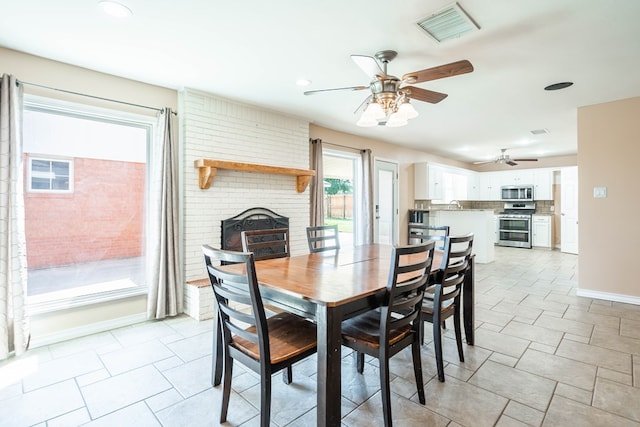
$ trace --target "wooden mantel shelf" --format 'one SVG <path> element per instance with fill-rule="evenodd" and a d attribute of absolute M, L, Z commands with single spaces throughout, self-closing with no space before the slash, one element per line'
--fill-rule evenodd
<path fill-rule="evenodd" d="M 199 187 L 202 189 L 209 189 L 218 169 L 224 169 L 248 172 L 265 173 L 291 175 L 296 176 L 296 188 L 298 192 L 304 192 L 309 184 L 311 177 L 315 176 L 315 171 L 311 170 L 289 168 L 246 163 L 207 159 L 199 159 L 194 161 L 194 166 L 199 169 Z"/>

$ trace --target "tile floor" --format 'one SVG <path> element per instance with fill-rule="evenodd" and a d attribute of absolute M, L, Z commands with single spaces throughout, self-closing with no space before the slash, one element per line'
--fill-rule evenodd
<path fill-rule="evenodd" d="M 476 297 L 476 347 L 464 346 L 466 363 L 459 363 L 450 327 L 445 341 L 446 383 L 437 382 L 431 342 L 422 347 L 427 404 L 418 404 L 409 354 L 400 353 L 392 361 L 393 416 L 396 426 L 640 426 L 640 306 L 576 297 L 577 257 L 555 251 L 497 248 L 497 262 L 477 266 Z M 217 426 L 221 390 L 210 386 L 211 321 L 198 322 L 186 316 L 159 322 L 149 322 L 31 350 L 21 357 L 0 363 L 0 426 Z M 273 383 L 272 424 L 278 426 L 315 426 L 315 358 L 294 366 L 294 382 L 287 386 L 279 378 Z M 379 426 L 381 415 L 378 375 L 374 360 L 369 360 L 364 375 L 356 374 L 352 354 L 343 355 L 342 408 L 344 426 Z M 228 426 L 258 426 L 259 387 L 257 377 L 236 365 Z"/>

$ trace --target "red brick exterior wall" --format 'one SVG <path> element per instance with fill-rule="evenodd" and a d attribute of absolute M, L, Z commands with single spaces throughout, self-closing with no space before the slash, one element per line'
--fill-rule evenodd
<path fill-rule="evenodd" d="M 74 158 L 74 192 L 67 194 L 30 193 L 25 178 L 25 201 L 27 256 L 28 268 L 57 266 L 109 259 L 141 256 L 143 252 L 143 241 L 146 164 L 140 163 L 80 158 Z"/>

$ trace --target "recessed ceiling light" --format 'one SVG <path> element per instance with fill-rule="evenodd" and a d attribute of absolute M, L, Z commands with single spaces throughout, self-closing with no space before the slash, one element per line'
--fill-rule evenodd
<path fill-rule="evenodd" d="M 301 86 L 308 86 L 312 83 L 310 80 L 306 79 L 299 79 L 296 81 L 296 85 Z"/>
<path fill-rule="evenodd" d="M 134 13 L 126 6 L 118 2 L 110 0 L 103 0 L 98 3 L 105 13 L 111 16 L 118 18 L 125 18 L 130 16 Z"/>
<path fill-rule="evenodd" d="M 563 89 L 569 87 L 573 85 L 573 82 L 562 82 L 558 83 L 552 84 L 544 88 L 544 90 L 549 91 L 553 91 Z"/>

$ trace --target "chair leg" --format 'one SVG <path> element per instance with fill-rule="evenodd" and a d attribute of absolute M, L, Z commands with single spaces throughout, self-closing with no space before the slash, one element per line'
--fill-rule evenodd
<path fill-rule="evenodd" d="M 271 372 L 265 372 L 261 372 L 261 385 L 260 416 L 261 421 L 260 422 L 261 427 L 269 427 L 270 423 L 271 395 Z"/>
<path fill-rule="evenodd" d="M 425 398 L 423 378 L 420 350 L 420 342 L 416 340 L 412 344 L 412 353 L 415 379 L 418 393 L 419 402 L 424 405 L 426 401 Z"/>
<path fill-rule="evenodd" d="M 364 369 L 364 363 L 365 357 L 364 353 L 358 352 L 356 352 L 356 356 L 357 372 L 361 374 L 363 373 Z"/>
<path fill-rule="evenodd" d="M 231 383 L 233 368 L 233 360 L 231 357 L 225 356 L 224 364 L 223 387 L 222 403 L 221 407 L 220 418 L 220 423 L 226 422 L 229 403 L 231 388 Z"/>
<path fill-rule="evenodd" d="M 282 375 L 283 382 L 288 385 L 289 384 L 291 384 L 292 380 L 292 369 L 291 365 L 289 365 L 283 370 Z"/>
<path fill-rule="evenodd" d="M 440 322 L 436 319 L 434 319 L 433 324 L 434 346 L 437 366 L 438 378 L 440 382 L 445 382 L 444 373 L 443 361 L 442 344 L 442 339 L 441 335 Z"/>
<path fill-rule="evenodd" d="M 385 427 L 389 427 L 392 426 L 391 406 L 390 390 L 389 371 L 389 361 L 386 355 L 379 358 L 380 370 L 380 381 L 382 402 L 384 423 Z"/>
<path fill-rule="evenodd" d="M 456 311 L 454 313 L 454 326 L 457 346 L 459 358 L 460 362 L 464 362 L 464 358 L 462 342 L 462 336 L 460 319 L 460 315 L 458 307 L 456 307 Z"/>
<path fill-rule="evenodd" d="M 424 320 L 421 320 L 419 323 L 419 338 L 422 345 L 424 345 Z"/>

